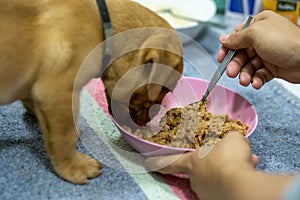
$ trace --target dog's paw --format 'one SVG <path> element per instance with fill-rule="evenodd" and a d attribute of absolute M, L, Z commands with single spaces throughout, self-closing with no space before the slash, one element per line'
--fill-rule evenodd
<path fill-rule="evenodd" d="M 70 160 L 66 160 L 62 162 L 56 163 L 56 164 L 55 168 L 57 173 L 64 179 L 73 183 L 78 184 L 86 184 L 88 183 L 88 179 L 97 177 L 98 176 L 102 173 L 101 169 L 103 167 L 101 163 L 95 159 L 88 155 L 77 152 L 75 156 Z"/>

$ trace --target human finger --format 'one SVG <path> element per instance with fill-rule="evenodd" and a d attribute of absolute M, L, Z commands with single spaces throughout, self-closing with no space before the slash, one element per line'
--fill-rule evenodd
<path fill-rule="evenodd" d="M 265 83 L 273 79 L 274 78 L 271 72 L 265 67 L 262 68 L 257 70 L 253 76 L 252 80 L 252 84 L 253 88 L 257 89 L 257 90 L 261 88 Z"/>
<path fill-rule="evenodd" d="M 262 60 L 257 56 L 255 56 L 248 60 L 248 61 L 245 65 L 241 70 L 240 75 L 240 84 L 244 86 L 248 86 L 251 82 L 252 81 L 252 77 L 256 71 L 257 70 L 263 67 L 263 65 Z"/>
<path fill-rule="evenodd" d="M 247 154 L 248 156 L 252 155 L 251 151 L 250 142 L 248 138 L 247 138 L 242 134 L 238 131 L 230 131 L 222 140 L 219 144 L 225 144 L 225 142 L 227 146 L 228 147 L 225 149 L 232 151 L 234 151 L 234 154 L 237 156 L 234 158 L 238 158 L 243 157 Z M 252 160 L 251 157 L 249 157 L 249 162 L 250 161 Z M 239 151 L 235 151 L 235 149 L 239 149 Z M 236 148 L 232 148 L 233 146 Z M 230 147 L 229 149 L 227 149 L 227 148 Z M 217 143 L 216 147 L 218 145 Z M 226 151 L 228 152 L 230 151 Z"/>
<path fill-rule="evenodd" d="M 222 62 L 226 55 L 229 49 L 223 46 L 222 45 L 217 54 L 217 60 L 219 63 Z"/>
<path fill-rule="evenodd" d="M 218 62 L 222 62 L 229 50 L 228 48 L 222 45 L 217 54 L 217 60 Z M 256 54 L 255 49 L 254 51 L 253 47 L 248 47 L 250 48 L 245 49 L 246 53 L 247 53 L 249 58 L 251 58 L 255 56 Z M 219 39 L 221 40 L 219 41 L 224 40 L 225 40 L 230 36 L 226 34 L 222 34 Z"/>
<path fill-rule="evenodd" d="M 220 42 L 223 46 L 227 48 L 236 50 L 241 49 L 248 48 L 252 46 L 252 38 L 250 37 L 251 33 L 251 29 L 250 25 L 247 29 L 242 29 L 244 23 L 234 29 L 227 37 L 221 36 L 220 38 Z"/>
<path fill-rule="evenodd" d="M 185 173 L 189 173 L 190 166 L 189 165 L 189 161 L 191 158 L 191 154 L 194 152 L 190 152 L 188 153 L 180 154 L 165 156 L 150 157 L 146 159 L 145 160 L 145 166 L 151 171 L 157 171 L 164 174 L 168 174 Z"/>
<path fill-rule="evenodd" d="M 226 70 L 227 75 L 231 78 L 235 78 L 240 72 L 242 68 L 245 64 L 247 61 L 248 57 L 246 52 L 244 51 L 237 51 L 236 55 L 235 55 L 229 63 Z"/>
<path fill-rule="evenodd" d="M 252 162 L 254 167 L 256 167 L 257 166 L 259 162 L 259 158 L 258 157 L 256 154 L 252 154 Z"/>

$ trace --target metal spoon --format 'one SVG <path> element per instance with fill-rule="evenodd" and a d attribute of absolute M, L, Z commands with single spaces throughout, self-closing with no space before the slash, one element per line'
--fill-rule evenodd
<path fill-rule="evenodd" d="M 215 73 L 214 74 L 210 82 L 205 94 L 202 98 L 201 100 L 203 104 L 205 102 L 210 93 L 213 89 L 223 74 L 227 66 L 235 54 L 237 52 L 234 50 L 229 50 L 227 54 L 222 62 L 219 66 Z M 248 27 L 250 23 L 253 18 L 252 16 L 249 16 L 246 23 L 243 28 L 244 29 Z"/>

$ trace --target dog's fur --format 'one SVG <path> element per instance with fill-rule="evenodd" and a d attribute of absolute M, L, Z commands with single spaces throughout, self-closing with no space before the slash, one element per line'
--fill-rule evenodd
<path fill-rule="evenodd" d="M 89 156 L 78 152 L 76 148 L 78 137 L 76 126 L 76 120 L 79 108 L 79 95 L 82 88 L 100 69 L 91 70 L 89 75 L 85 77 L 74 87 L 75 78 L 81 64 L 91 50 L 104 40 L 101 18 L 95 0 L 8 0 L 10 1 L 0 0 L 0 105 L 10 103 L 17 100 L 21 100 L 25 108 L 37 117 L 43 133 L 45 147 L 56 172 L 64 179 L 74 183 L 81 184 L 86 183 L 88 178 L 93 178 L 101 174 L 101 163 Z M 125 0 L 107 0 L 114 33 L 118 33 L 129 29 L 148 26 L 171 28 L 165 21 L 152 12 L 138 4 Z M 182 72 L 182 59 L 177 55 L 166 54 L 163 50 L 153 51 L 149 49 L 132 53 L 118 60 L 112 64 L 111 70 L 107 70 L 103 78 L 108 98 L 110 98 L 116 82 L 133 64 L 146 64 L 145 60 L 152 62 L 161 62 L 175 68 L 178 72 Z M 151 86 L 140 91 L 130 109 L 136 119 L 141 118 L 140 125 L 149 120 L 145 113 L 135 114 L 144 102 L 151 100 L 152 104 L 160 101 L 167 91 L 158 86 Z M 146 40 L 164 44 L 169 43 L 161 37 L 149 36 Z M 180 52 L 181 46 L 178 38 L 169 42 Z M 137 63 L 128 62 L 134 59 Z"/>
<path fill-rule="evenodd" d="M 175 30 L 164 20 L 151 11 L 135 3 L 129 1 L 117 0 L 107 1 L 111 15 L 112 24 L 114 33 L 122 33 L 122 35 L 114 38 L 115 42 L 113 55 L 115 58 L 107 71 L 103 74 L 102 79 L 104 83 L 110 110 L 112 111 L 112 107 L 111 103 L 114 102 L 114 107 L 120 120 L 130 117 L 126 116 L 128 107 L 130 116 L 138 125 L 143 125 L 151 119 L 148 113 L 151 106 L 160 103 L 167 92 L 174 87 L 179 78 L 178 74 L 182 72 L 183 68 L 182 53 L 182 45 Z M 117 95 L 113 96 L 113 92 L 118 81 L 122 78 L 124 79 L 124 74 L 131 70 L 123 81 L 126 84 L 119 84 L 117 90 Z M 138 67 L 145 73 L 140 73 L 136 76 L 137 72 L 132 69 Z M 171 72 L 166 69 L 162 69 L 163 65 L 170 67 L 174 70 Z M 128 93 L 131 95 L 129 105 L 126 104 L 127 98 Z M 148 84 L 137 86 L 145 79 Z M 145 29 L 143 27 L 153 27 Z"/>

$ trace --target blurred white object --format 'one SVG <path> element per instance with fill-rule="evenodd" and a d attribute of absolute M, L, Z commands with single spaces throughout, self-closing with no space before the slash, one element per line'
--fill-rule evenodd
<path fill-rule="evenodd" d="M 281 79 L 276 78 L 275 80 L 277 81 L 287 89 L 293 94 L 299 98 L 300 98 L 300 88 L 299 84 L 293 84 Z"/>
<path fill-rule="evenodd" d="M 254 8 L 253 11 L 253 15 L 255 15 L 259 13 L 261 11 L 262 7 L 262 0 L 255 0 Z"/>
<path fill-rule="evenodd" d="M 214 1 L 210 0 L 169 0 L 169 8 L 173 13 L 189 18 L 194 19 L 198 21 L 205 22 L 209 21 L 215 14 L 216 12 L 216 6 Z"/>
<path fill-rule="evenodd" d="M 214 0 L 132 0 L 139 3 L 152 10 L 168 21 L 172 27 L 181 32 L 193 38 L 197 36 L 199 32 L 203 29 L 204 25 L 200 23 L 208 22 L 211 18 L 215 16 L 217 9 Z"/>

